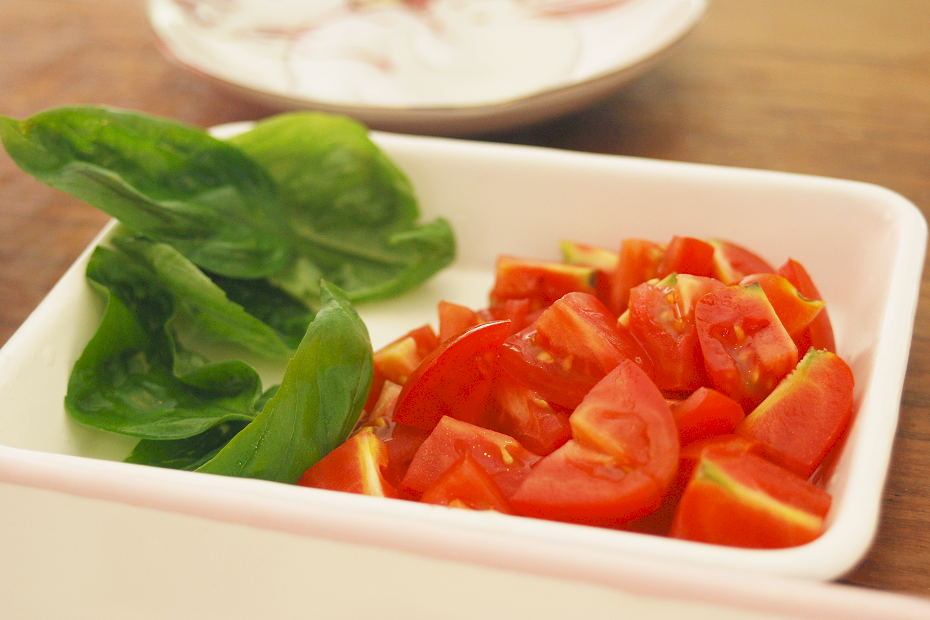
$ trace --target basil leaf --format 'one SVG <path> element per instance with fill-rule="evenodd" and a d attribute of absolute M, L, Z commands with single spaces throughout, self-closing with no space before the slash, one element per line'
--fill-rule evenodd
<path fill-rule="evenodd" d="M 132 229 L 170 244 L 200 267 L 231 277 L 260 277 L 283 269 L 292 258 L 291 235 L 284 226 L 275 184 L 261 167 L 238 149 L 198 129 L 171 121 L 131 112 L 92 107 L 55 108 L 21 121 L 0 116 L 0 136 L 9 155 L 23 170 L 51 186 L 71 194 L 114 217 Z"/>
<path fill-rule="evenodd" d="M 72 369 L 64 406 L 73 419 L 103 430 L 148 439 L 177 439 L 194 436 L 226 421 L 250 421 L 255 415 L 254 403 L 261 393 L 261 381 L 253 368 L 242 361 L 208 363 L 194 352 L 184 350 L 173 336 L 171 325 L 177 313 L 177 304 L 174 297 L 145 266 L 114 250 L 97 247 L 90 258 L 86 276 L 108 296 L 103 321 Z"/>
<path fill-rule="evenodd" d="M 124 462 L 176 469 L 195 470 L 216 455 L 221 448 L 248 423 L 244 421 L 229 421 L 217 425 L 193 437 L 174 440 L 140 440 L 131 453 Z"/>
<path fill-rule="evenodd" d="M 423 282 L 452 261 L 455 254 L 454 234 L 444 219 L 418 226 L 419 209 L 409 180 L 370 139 L 364 126 L 345 117 L 327 114 L 302 112 L 279 115 L 257 123 L 254 128 L 229 140 L 266 169 L 278 185 L 288 224 L 296 236 L 294 242 L 299 259 L 288 268 L 270 276 L 270 281 L 311 305 L 320 293 L 316 284 L 322 278 L 344 290 L 352 302 L 388 298 Z"/>
<path fill-rule="evenodd" d="M 356 423 L 367 398 L 373 374 L 371 344 L 366 327 L 341 291 L 325 283 L 322 287 L 322 307 L 308 329 L 295 355 L 288 364 L 281 385 L 252 423 L 240 432 L 209 461 L 196 470 L 202 472 L 296 483 L 303 472 L 345 440 Z"/>
<path fill-rule="evenodd" d="M 288 357 L 300 341 L 292 339 L 296 328 L 303 334 L 312 317 L 312 313 L 299 303 L 280 292 L 273 299 L 281 313 L 288 308 L 293 314 L 289 317 L 297 326 L 282 323 L 287 333 L 280 333 L 233 301 L 217 283 L 171 246 L 153 241 L 138 235 L 116 234 L 111 241 L 115 246 L 153 271 L 162 283 L 180 302 L 185 313 L 191 320 L 194 328 L 213 338 L 238 344 L 263 357 Z M 262 280 L 243 281 L 259 291 L 252 293 L 252 297 L 258 297 L 260 292 L 268 293 L 270 286 Z M 253 305 L 266 302 L 255 299 Z M 245 294 L 239 291 L 240 300 Z"/>

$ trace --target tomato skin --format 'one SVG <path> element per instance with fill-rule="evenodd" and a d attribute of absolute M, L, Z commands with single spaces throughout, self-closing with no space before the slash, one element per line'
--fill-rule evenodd
<path fill-rule="evenodd" d="M 711 278 L 681 274 L 676 276 L 671 276 L 657 283 L 647 282 L 634 287 L 630 292 L 628 323 L 630 332 L 653 361 L 654 369 L 652 375 L 660 390 L 671 392 L 689 392 L 710 383 L 706 370 L 694 318 L 694 309 L 698 299 L 710 291 L 723 288 L 723 284 Z"/>
<path fill-rule="evenodd" d="M 465 452 L 423 493 L 420 502 L 476 510 L 492 510 L 506 514 L 515 514 L 506 497 L 488 473 L 469 453 Z"/>
<path fill-rule="evenodd" d="M 657 278 L 664 278 L 672 273 L 685 274 L 708 277 L 714 277 L 714 256 L 715 248 L 707 242 L 691 237 L 674 236 L 668 245 L 663 259 L 658 268 Z"/>
<path fill-rule="evenodd" d="M 643 517 L 658 508 L 675 472 L 679 448 L 677 432 L 666 401 L 647 375 L 631 361 L 625 359 L 591 391 L 570 417 L 573 439 L 540 461 L 511 498 L 511 505 L 521 514 L 542 518 L 588 524 L 618 526 Z"/>
<path fill-rule="evenodd" d="M 714 246 L 714 277 L 728 285 L 734 284 L 747 275 L 762 273 L 775 273 L 775 268 L 765 260 L 753 252 L 737 244 L 721 239 L 711 239 L 707 242 Z"/>
<path fill-rule="evenodd" d="M 430 486 L 464 453 L 470 453 L 488 473 L 506 496 L 511 495 L 530 472 L 530 468 L 540 460 L 539 456 L 529 451 L 508 435 L 461 421 L 447 416 L 442 418 L 417 451 L 399 487 L 403 491 L 417 498 Z"/>
<path fill-rule="evenodd" d="M 765 445 L 767 457 L 805 479 L 809 478 L 844 433 L 852 414 L 854 380 L 851 369 L 840 357 L 830 352 L 810 349 L 794 371 L 740 424 L 736 431 L 740 435 L 761 441 Z"/>
<path fill-rule="evenodd" d="M 443 416 L 448 415 L 477 424 L 484 423 L 495 363 L 498 348 L 509 333 L 509 321 L 497 321 L 478 325 L 443 343 L 424 360 L 404 384 L 394 411 L 393 420 L 427 430 L 431 430 Z"/>
<path fill-rule="evenodd" d="M 739 403 L 719 391 L 710 388 L 702 387 L 691 394 L 683 401 L 672 407 L 672 414 L 679 432 L 680 443 L 684 446 L 701 439 L 733 433 L 738 425 L 742 422 L 746 415 Z"/>
<path fill-rule="evenodd" d="M 714 446 L 703 451 L 693 476 L 682 496 L 670 532 L 672 537 L 723 545 L 758 548 L 782 548 L 804 544 L 817 538 L 823 531 L 824 520 L 832 500 L 827 493 L 792 473 L 749 451 L 728 449 L 724 446 Z"/>
<path fill-rule="evenodd" d="M 695 309 L 695 322 L 707 372 L 714 387 L 740 403 L 747 412 L 754 409 L 795 366 L 798 360 L 797 347 L 782 325 L 760 286 L 753 284 L 746 286 L 729 286 L 706 294 L 697 303 Z"/>
<path fill-rule="evenodd" d="M 372 429 L 365 428 L 351 437 L 306 471 L 298 481 L 298 485 L 302 486 L 376 496 L 397 498 L 398 494 L 396 490 L 385 478 L 382 473 L 388 466 L 389 457 L 387 448 L 384 443 L 376 437 Z"/>
<path fill-rule="evenodd" d="M 834 334 L 831 322 L 826 308 L 823 308 L 799 338 L 799 350 L 803 356 L 809 348 L 824 349 L 836 354 L 836 347 Z M 779 268 L 776 273 L 787 278 L 804 297 L 814 300 L 824 300 L 806 269 L 797 261 L 790 259 Z"/>

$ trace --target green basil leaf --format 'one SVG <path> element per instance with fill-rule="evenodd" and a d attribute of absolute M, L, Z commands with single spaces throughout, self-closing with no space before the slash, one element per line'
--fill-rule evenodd
<path fill-rule="evenodd" d="M 345 440 L 356 423 L 367 398 L 373 373 L 371 345 L 367 329 L 343 293 L 334 287 L 324 284 L 322 288 L 322 305 L 286 370 L 279 388 L 253 422 L 235 436 L 209 461 L 196 470 L 202 472 L 296 483 L 303 472 Z"/>
<path fill-rule="evenodd" d="M 23 121 L 0 117 L 0 136 L 10 157 L 25 171 L 49 185 L 73 195 L 120 220 L 125 225 L 156 240 L 171 244 L 200 267 L 231 277 L 260 277 L 283 269 L 292 259 L 291 235 L 284 225 L 275 184 L 260 166 L 234 146 L 214 138 L 201 130 L 168 120 L 130 112 L 94 107 L 71 107 L 48 110 Z"/>
<path fill-rule="evenodd" d="M 170 245 L 155 242 L 138 235 L 116 235 L 112 239 L 112 244 L 153 271 L 162 283 L 179 301 L 185 313 L 189 317 L 193 327 L 209 337 L 238 344 L 252 352 L 267 358 L 281 357 L 285 359 L 291 355 L 299 340 L 294 341 L 293 334 L 298 329 L 302 335 L 313 316 L 302 304 L 280 292 L 273 299 L 259 300 L 262 294 L 270 294 L 270 285 L 264 280 L 241 280 L 237 289 L 240 299 L 246 298 L 245 288 L 257 289 L 251 296 L 253 305 L 275 302 L 281 315 L 286 309 L 291 310 L 290 321 L 296 325 L 280 323 L 288 331 L 281 333 L 228 297 L 225 291 L 212 279 Z"/>
<path fill-rule="evenodd" d="M 451 262 L 455 254 L 454 236 L 448 223 L 441 219 L 425 225 L 418 224 L 419 210 L 410 181 L 370 139 L 364 126 L 345 117 L 319 113 L 300 112 L 279 115 L 257 123 L 254 128 L 229 140 L 266 169 L 278 185 L 289 225 L 295 235 L 295 248 L 299 257 L 290 267 L 268 277 L 272 282 L 308 304 L 313 304 L 319 293 L 316 283 L 323 279 L 341 288 L 352 302 L 381 299 L 395 295 L 424 281 Z"/>
<path fill-rule="evenodd" d="M 124 462 L 175 469 L 194 470 L 213 458 L 224 445 L 247 425 L 247 421 L 227 421 L 192 437 L 174 440 L 140 440 L 131 453 Z"/>
<path fill-rule="evenodd" d="M 152 272 L 127 255 L 99 246 L 91 255 L 86 275 L 108 297 L 103 320 L 72 370 L 65 399 L 66 410 L 75 420 L 104 430 L 146 439 L 177 439 L 194 436 L 227 421 L 250 421 L 255 415 L 254 404 L 261 394 L 261 381 L 254 369 L 242 361 L 208 363 L 195 353 L 183 350 L 173 336 L 171 324 L 177 313 L 177 304 L 170 290 L 163 286 Z"/>

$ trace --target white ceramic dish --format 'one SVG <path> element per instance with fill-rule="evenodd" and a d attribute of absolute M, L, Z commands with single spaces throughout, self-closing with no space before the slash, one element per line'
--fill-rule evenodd
<path fill-rule="evenodd" d="M 312 109 L 349 114 L 375 129 L 401 132 L 454 135 L 500 130 L 552 118 L 593 103 L 653 66 L 664 53 L 699 23 L 706 9 L 706 0 L 442 0 L 378 2 L 270 0 L 149 0 L 149 20 L 163 52 L 180 64 L 245 96 L 279 109 Z M 572 5 L 589 9 L 553 14 L 554 10 Z"/>
<path fill-rule="evenodd" d="M 361 309 L 377 347 L 423 321 L 432 321 L 439 298 L 478 307 L 485 303 L 495 257 L 502 252 L 557 259 L 559 239 L 568 238 L 614 247 L 626 235 L 662 240 L 674 234 L 728 238 L 753 248 L 776 265 L 791 256 L 807 266 L 828 302 L 841 355 L 850 363 L 856 378 L 856 418 L 828 487 L 834 498 L 826 534 L 807 546 L 771 551 L 726 548 L 623 532 L 322 491 L 264 482 L 148 468 L 117 462 L 131 447 L 128 442 L 69 422 L 61 404 L 71 366 L 96 326 L 101 306 L 82 275 L 88 254 L 83 255 L 0 352 L 0 477 L 10 495 L 53 490 L 42 502 L 61 502 L 60 491 L 77 503 L 93 497 L 106 513 L 139 508 L 147 518 L 174 523 L 183 515 L 197 517 L 199 531 L 222 537 L 231 524 L 246 525 L 243 545 L 265 536 L 286 536 L 296 548 L 315 548 L 326 561 L 340 567 L 370 553 L 377 558 L 390 557 L 396 579 L 428 581 L 435 570 L 462 570 L 479 585 L 499 572 L 540 575 L 536 597 L 547 600 L 549 578 L 564 579 L 659 596 L 663 590 L 648 580 L 667 573 L 683 597 L 728 604 L 732 586 L 707 584 L 716 571 L 725 571 L 726 583 L 765 590 L 768 579 L 828 580 L 850 571 L 867 550 L 874 534 L 896 425 L 926 242 L 926 223 L 919 211 L 903 197 L 876 186 L 833 179 L 441 139 L 375 133 L 375 139 L 412 178 L 426 218 L 441 214 L 451 219 L 461 246 L 455 266 L 405 298 Z M 398 603 L 409 604 L 408 593 L 396 593 Z"/>

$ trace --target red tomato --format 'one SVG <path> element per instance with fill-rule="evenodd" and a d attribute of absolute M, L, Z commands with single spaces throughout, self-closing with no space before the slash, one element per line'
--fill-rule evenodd
<path fill-rule="evenodd" d="M 298 485 L 316 488 L 349 492 L 384 497 L 398 497 L 397 491 L 385 478 L 382 473 L 388 466 L 388 450 L 384 443 L 376 437 L 372 429 L 365 428 L 351 437 L 306 471 L 298 481 Z"/>
<path fill-rule="evenodd" d="M 624 360 L 590 392 L 570 417 L 574 438 L 538 463 L 511 499 L 511 505 L 522 515 L 580 523 L 617 526 L 645 516 L 658 507 L 670 483 L 677 464 L 679 450 L 677 431 L 666 401 L 645 373 L 632 362 Z"/>
<path fill-rule="evenodd" d="M 787 278 L 777 274 L 756 274 L 744 277 L 740 282 L 741 286 L 756 283 L 761 286 L 777 315 L 788 333 L 797 344 L 806 332 L 806 328 L 811 324 L 822 311 L 825 305 L 824 301 L 805 298 L 791 283 Z M 806 349 L 802 351 L 799 346 L 799 353 L 805 353 Z"/>
<path fill-rule="evenodd" d="M 693 476 L 680 500 L 670 533 L 673 537 L 724 545 L 763 548 L 779 548 L 804 544 L 817 538 L 823 530 L 824 518 L 830 507 L 831 499 L 827 493 L 792 473 L 750 452 L 718 446 L 704 450 Z"/>
<path fill-rule="evenodd" d="M 662 278 L 674 273 L 710 277 L 714 277 L 715 272 L 714 261 L 715 247 L 702 240 L 690 237 L 674 236 L 668 245 L 662 261 L 659 265 L 657 277 Z"/>
<path fill-rule="evenodd" d="M 803 354 L 811 347 L 818 349 L 823 349 L 836 353 L 834 331 L 825 307 L 804 331 L 800 339 L 799 351 Z M 823 298 L 806 269 L 797 261 L 790 259 L 778 269 L 778 273 L 788 279 L 804 297 L 814 300 L 822 300 Z"/>
<path fill-rule="evenodd" d="M 624 359 L 630 359 L 651 373 L 651 364 L 642 348 L 625 329 L 618 328 L 616 319 L 594 295 L 583 293 L 569 293 L 556 301 L 539 316 L 534 324 L 537 334 L 537 342 L 558 360 L 565 370 L 601 379 Z"/>
<path fill-rule="evenodd" d="M 766 457 L 806 479 L 810 477 L 845 431 L 852 413 L 854 379 L 849 366 L 838 356 L 830 352 L 810 349 L 797 367 L 737 428 L 737 433 L 761 441 L 766 447 Z"/>
<path fill-rule="evenodd" d="M 373 380 L 369 400 L 365 408 L 371 410 L 385 381 L 390 381 L 402 386 L 424 358 L 439 346 L 439 339 L 430 325 L 424 325 L 412 330 L 403 336 L 374 352 L 373 357 Z"/>
<path fill-rule="evenodd" d="M 544 308 L 567 293 L 576 291 L 596 293 L 596 268 L 584 265 L 572 265 L 563 263 L 525 259 L 504 255 L 497 258 L 495 283 L 490 295 L 493 306 L 507 299 L 530 299 L 532 309 Z"/>
<path fill-rule="evenodd" d="M 718 281 L 711 278 L 682 274 L 670 276 L 658 283 L 647 282 L 639 285 L 630 291 L 628 322 L 630 332 L 641 345 L 654 363 L 653 376 L 658 387 L 662 390 L 673 392 L 691 391 L 709 383 L 694 319 L 694 309 L 697 302 L 704 294 L 725 286 Z"/>
<path fill-rule="evenodd" d="M 479 323 L 479 318 L 477 313 L 473 310 L 464 306 L 445 301 L 440 301 L 438 305 L 439 331 L 439 342 L 442 342 L 452 337 L 456 336 Z"/>
<path fill-rule="evenodd" d="M 685 446 L 697 440 L 725 434 L 733 433 L 737 426 L 746 416 L 739 403 L 718 391 L 702 386 L 683 401 L 672 407 L 672 414 L 677 426 L 681 444 Z"/>
<path fill-rule="evenodd" d="M 729 286 L 706 294 L 697 303 L 695 309 L 695 321 L 707 372 L 714 387 L 737 401 L 749 412 L 797 365 L 798 355 L 797 347 L 782 325 L 760 286 L 753 284 L 748 286 Z"/>
<path fill-rule="evenodd" d="M 475 423 L 484 423 L 497 350 L 509 333 L 509 321 L 499 321 L 481 324 L 443 343 L 420 364 L 404 385 L 394 411 L 394 421 L 430 430 L 443 416 L 447 415 Z"/>
<path fill-rule="evenodd" d="M 493 510 L 506 514 L 514 514 L 505 496 L 493 479 L 471 454 L 465 452 L 423 493 L 420 502 L 476 510 Z"/>
<path fill-rule="evenodd" d="M 535 327 L 531 326 L 507 338 L 501 346 L 498 355 L 498 367 L 536 392 L 546 401 L 571 410 L 578 405 L 587 393 L 597 382 L 599 378 L 568 371 L 548 350 L 539 343 Z"/>
<path fill-rule="evenodd" d="M 527 298 L 520 298 L 518 299 L 508 299 L 484 309 L 478 313 L 479 322 L 489 322 L 503 320 L 511 321 L 510 334 L 514 334 L 529 326 L 533 322 L 540 311 L 531 312 L 531 301 Z"/>
<path fill-rule="evenodd" d="M 513 437 L 529 450 L 540 455 L 549 454 L 571 438 L 571 430 L 569 422 L 569 410 L 550 403 L 529 387 L 500 370 L 495 378 L 492 388 L 491 400 L 493 427 L 497 430 Z"/>
<path fill-rule="evenodd" d="M 511 495 L 520 484 L 540 457 L 524 448 L 520 443 L 510 436 L 449 417 L 443 417 L 417 451 L 399 487 L 414 496 L 419 496 L 464 453 L 470 453 L 495 481 L 505 495 Z"/>
<path fill-rule="evenodd" d="M 633 238 L 622 239 L 617 265 L 610 277 L 610 299 L 605 303 L 610 311 L 619 317 L 627 308 L 630 290 L 634 287 L 653 278 L 657 277 L 659 265 L 664 255 L 665 249 L 663 245 L 648 240 Z"/>
<path fill-rule="evenodd" d="M 775 269 L 766 261 L 751 251 L 734 243 L 719 239 L 712 239 L 708 241 L 714 248 L 715 277 L 726 284 L 734 284 L 747 275 L 762 273 L 774 273 Z"/>

